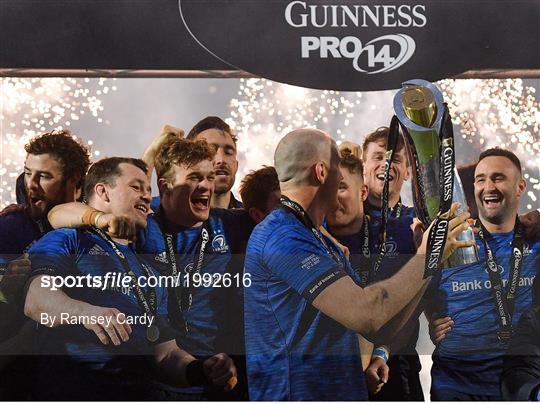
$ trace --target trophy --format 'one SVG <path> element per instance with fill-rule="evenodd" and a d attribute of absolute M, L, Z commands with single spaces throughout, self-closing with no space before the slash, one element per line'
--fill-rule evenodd
<path fill-rule="evenodd" d="M 434 220 L 443 218 L 448 221 L 449 217 L 444 217 L 452 202 L 459 202 L 461 206 L 456 215 L 468 208 L 462 185 L 454 163 L 453 134 L 452 125 L 447 107 L 444 103 L 442 94 L 434 84 L 424 80 L 411 80 L 404 83 L 402 87 L 394 97 L 393 106 L 406 146 L 412 173 L 412 184 L 414 205 L 417 216 L 426 227 Z M 447 265 L 452 267 L 476 262 L 478 258 L 476 247 L 472 246 L 458 249 L 448 258 Z M 462 240 L 474 240 L 472 229 L 468 229 L 458 237 Z M 428 242 L 428 254 L 433 245 Z M 437 233 L 437 221 L 434 227 L 434 233 Z"/>

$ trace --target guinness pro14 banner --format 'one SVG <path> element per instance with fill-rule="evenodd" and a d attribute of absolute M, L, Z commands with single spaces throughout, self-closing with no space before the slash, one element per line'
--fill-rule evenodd
<path fill-rule="evenodd" d="M 487 76 L 499 74 L 535 76 L 540 68 L 540 8 L 537 0 L 466 0 L 414 2 L 410 1 L 312 0 L 105 0 L 3 0 L 0 4 L 0 31 L 3 42 L 0 54 L 0 75 L 70 75 L 131 76 L 135 75 L 160 76 L 197 76 L 196 72 L 205 72 L 214 77 L 229 77 L 249 74 L 303 87 L 354 91 L 394 89 L 412 77 L 421 77 L 430 81 L 459 76 L 471 71 L 489 72 Z"/>

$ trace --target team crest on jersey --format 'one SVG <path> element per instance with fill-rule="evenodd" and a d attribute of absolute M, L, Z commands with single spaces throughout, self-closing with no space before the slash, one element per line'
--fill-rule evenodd
<path fill-rule="evenodd" d="M 154 256 L 154 260 L 159 262 L 161 263 L 168 264 L 167 256 L 165 251 Z"/>
<path fill-rule="evenodd" d="M 215 235 L 212 241 L 212 248 L 214 252 L 224 253 L 229 251 L 229 247 L 223 234 L 218 234 L 216 235 Z"/>
<path fill-rule="evenodd" d="M 88 254 L 91 255 L 109 256 L 109 254 L 100 246 L 96 244 L 94 244 L 94 246 L 89 250 Z"/>
<path fill-rule="evenodd" d="M 385 257 L 389 258 L 397 256 L 398 254 L 397 242 L 392 240 L 388 240 L 390 241 L 386 241 L 385 246 Z"/>
<path fill-rule="evenodd" d="M 389 253 L 396 253 L 397 251 L 397 243 L 394 241 L 387 241 L 385 245 L 386 245 L 386 252 Z"/>

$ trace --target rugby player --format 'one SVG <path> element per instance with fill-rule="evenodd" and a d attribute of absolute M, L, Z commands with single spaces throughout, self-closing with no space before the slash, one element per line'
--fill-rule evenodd
<path fill-rule="evenodd" d="M 27 319 L 23 316 L 22 299 L 22 290 L 30 270 L 30 263 L 26 254 L 31 245 L 51 229 L 47 219 L 48 211 L 58 204 L 74 201 L 81 195 L 84 178 L 90 162 L 90 154 L 88 148 L 66 131 L 52 131 L 32 138 L 25 146 L 26 155 L 23 177 L 17 178 L 17 189 L 18 199 L 23 190 L 25 204 L 16 206 L 0 215 L 0 275 L 4 274 L 0 281 L 0 341 L 12 338 L 0 347 L 0 352 L 9 354 L 2 361 L 2 370 L 0 374 L 0 395 L 5 399 L 26 399 L 28 394 L 27 381 L 33 369 L 33 358 L 28 354 L 32 337 L 32 327 L 23 327 Z M 17 353 L 24 354 L 16 358 Z"/>
<path fill-rule="evenodd" d="M 364 288 L 359 286 L 360 280 L 341 251 L 333 242 L 318 231 L 325 217 L 337 208 L 337 192 L 341 178 L 337 145 L 327 133 L 314 129 L 299 129 L 288 134 L 279 142 L 274 158 L 282 194 L 282 207 L 271 212 L 253 231 L 247 247 L 245 272 L 251 276 L 252 285 L 244 290 L 246 345 L 250 399 L 258 400 L 366 400 L 367 396 L 360 356 L 357 332 L 373 338 L 389 338 L 407 319 L 428 281 L 422 281 L 424 259 L 420 255 L 413 258 L 392 278 Z M 455 249 L 471 243 L 458 241 L 454 238 L 466 227 L 467 212 L 452 221 L 445 256 Z M 390 327 L 382 328 L 391 319 L 398 320 Z M 425 239 L 418 250 L 425 255 Z"/>
<path fill-rule="evenodd" d="M 245 176 L 242 180 L 239 190 L 245 209 L 255 223 L 259 223 L 276 207 L 280 204 L 281 192 L 279 186 L 279 181 L 274 167 L 266 166 L 258 170 L 253 171 Z"/>
<path fill-rule="evenodd" d="M 416 251 L 417 246 L 422 238 L 423 227 L 417 218 L 414 209 L 401 203 L 401 193 L 404 182 L 410 178 L 408 159 L 403 138 L 399 136 L 389 174 L 389 208 L 387 226 L 386 253 L 378 274 L 371 281 L 381 280 L 392 276 Z M 385 346 L 376 348 L 367 374 L 373 376 L 381 373 L 386 375 L 389 367 L 389 376 L 377 395 L 372 394 L 371 399 L 379 401 L 399 401 L 397 400 L 423 401 L 424 397 L 419 376 L 421 365 L 416 349 L 419 330 L 418 316 L 414 315 L 397 339 L 402 342 L 392 347 L 391 341 L 385 341 Z M 367 135 L 362 145 L 364 168 L 364 182 L 368 189 L 364 210 L 370 218 L 369 223 L 373 241 L 371 247 L 373 253 L 378 255 L 381 224 L 382 194 L 384 183 L 384 170 L 389 129 L 384 126 Z"/>
<path fill-rule="evenodd" d="M 190 131 L 187 136 L 187 139 L 194 140 L 205 140 L 216 148 L 216 154 L 214 158 L 214 167 L 216 175 L 215 180 L 215 191 L 212 197 L 211 207 L 229 209 L 243 207 L 242 203 L 236 199 L 231 190 L 234 184 L 236 175 L 238 169 L 237 150 L 236 144 L 237 139 L 229 125 L 218 117 L 212 116 L 208 116 L 197 123 Z"/>
<path fill-rule="evenodd" d="M 160 149 L 155 160 L 161 204 L 154 215 L 149 217 L 147 229 L 136 233 L 137 251 L 149 255 L 153 264 L 162 275 L 178 277 L 181 282 L 177 287 L 169 286 L 169 317 L 172 325 L 181 335 L 179 340 L 182 347 L 198 358 L 205 358 L 220 352 L 243 354 L 242 288 L 245 280 L 241 270 L 243 264 L 241 256 L 253 224 L 246 212 L 222 209 L 211 209 L 210 204 L 214 189 L 215 173 L 213 162 L 215 150 L 203 140 L 195 142 L 172 137 Z M 159 385 L 152 398 L 159 399 L 193 400 L 206 399 L 242 399 L 242 373 L 238 377 L 239 386 L 230 394 L 224 394 L 223 389 L 206 388 L 172 389 L 168 386 Z M 87 205 L 74 203 L 58 207 L 50 213 L 49 218 L 54 227 L 69 226 L 80 226 L 88 209 Z M 133 236 L 132 224 L 118 215 L 101 215 L 96 222 L 97 226 L 104 229 L 112 227 L 126 237 Z"/>
<path fill-rule="evenodd" d="M 523 312 L 532 302 L 532 281 L 540 267 L 540 237 L 527 237 L 517 213 L 519 201 L 526 188 L 518 158 L 508 150 L 493 148 L 481 153 L 475 170 L 474 191 L 479 214 L 477 225 L 481 230 L 476 239 L 480 259 L 477 263 L 444 270 L 434 279 L 427 298 L 427 311 L 430 318 L 451 319 L 451 329 L 444 332 L 443 337 L 439 337 L 433 357 L 431 396 L 433 400 L 501 400 L 500 383 L 504 357 L 512 332 Z M 509 284 L 514 275 L 516 280 L 515 296 L 508 299 Z M 499 282 L 503 285 L 498 294 L 494 289 L 498 287 Z M 502 327 L 503 317 L 510 326 Z M 501 301 L 496 300 L 495 295 L 501 296 Z"/>
<path fill-rule="evenodd" d="M 149 384 L 148 357 L 152 354 L 157 373 L 164 381 L 179 386 L 202 383 L 202 380 L 224 385 L 236 373 L 232 361 L 225 354 L 215 355 L 202 363 L 178 347 L 167 319 L 167 295 L 165 287 L 148 287 L 149 279 L 158 275 L 151 267 L 137 256 L 128 241 L 93 226 L 76 229 L 61 229 L 50 232 L 31 248 L 32 273 L 25 304 L 25 313 L 40 324 L 38 343 L 40 356 L 36 371 L 37 375 L 32 382 L 34 399 L 76 400 L 81 398 L 80 380 L 84 380 L 84 398 L 92 400 L 144 399 Z M 89 205 L 100 212 L 131 218 L 136 227 L 145 229 L 150 208 L 150 187 L 147 176 L 147 167 L 142 160 L 114 157 L 100 160 L 91 167 L 86 178 L 85 193 Z M 55 278 L 96 277 L 103 285 L 78 284 L 73 287 L 53 288 Z M 106 273 L 111 273 L 129 278 L 127 283 L 107 283 Z"/>

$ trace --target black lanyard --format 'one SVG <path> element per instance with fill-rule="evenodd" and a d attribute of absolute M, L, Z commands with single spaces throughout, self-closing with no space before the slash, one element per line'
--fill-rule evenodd
<path fill-rule="evenodd" d="M 364 214 L 363 225 L 363 237 L 362 254 L 364 258 L 369 260 L 371 256 L 370 247 L 370 243 L 369 224 L 367 216 L 367 215 Z"/>
<path fill-rule="evenodd" d="M 362 258 L 361 262 L 360 267 L 356 269 L 356 274 L 360 277 L 361 281 L 363 287 L 367 286 L 371 280 L 371 273 L 372 275 L 371 267 L 370 235 L 369 228 L 369 223 L 368 218 L 366 214 L 364 214 L 363 225 L 362 248 Z M 361 271 L 361 268 L 367 268 L 367 273 L 367 277 L 363 275 L 366 271 Z"/>
<path fill-rule="evenodd" d="M 292 211 L 300 222 L 309 229 L 312 230 L 311 231 L 319 241 L 327 252 L 338 265 L 343 269 L 344 267 L 344 262 L 336 251 L 327 244 L 319 230 L 317 229 L 307 213 L 299 204 L 295 202 L 284 196 L 282 196 L 280 200 L 283 207 L 288 209 Z"/>
<path fill-rule="evenodd" d="M 173 288 L 179 308 L 182 313 L 190 309 L 193 302 L 193 294 L 192 292 L 193 278 L 195 274 L 200 274 L 203 266 L 205 254 L 209 240 L 209 230 L 208 221 L 205 222 L 202 228 L 199 245 L 194 257 L 193 266 L 193 270 L 188 270 L 189 265 L 185 265 L 183 274 L 178 269 L 178 264 L 176 258 L 177 252 L 177 232 L 171 232 L 167 225 L 166 220 L 163 216 L 161 208 L 155 217 L 162 233 L 165 246 L 165 252 L 170 268 L 170 275 L 178 280 L 177 287 Z M 184 289 L 182 277 L 189 277 L 188 287 Z M 187 331 L 187 323 L 185 327 Z"/>
<path fill-rule="evenodd" d="M 441 268 L 444 249 L 449 228 L 450 216 L 450 210 L 453 198 L 454 172 L 455 162 L 453 126 L 449 113 L 448 106 L 444 103 L 444 111 L 442 119 L 439 153 L 440 162 L 439 167 L 439 182 L 440 192 L 439 211 L 428 236 L 424 278 L 431 276 L 435 273 L 435 271 Z"/>
<path fill-rule="evenodd" d="M 402 205 L 401 201 L 398 201 L 397 205 L 394 208 L 390 209 L 391 213 L 392 213 L 395 215 L 395 219 L 399 219 L 401 217 L 402 209 Z"/>
<path fill-rule="evenodd" d="M 135 290 L 137 299 L 139 305 L 144 311 L 149 318 L 153 318 L 156 322 L 157 307 L 156 294 L 156 290 L 148 286 L 148 297 L 146 296 L 139 283 L 137 275 L 133 271 L 126 257 L 118 248 L 115 243 L 107 233 L 100 229 L 95 227 L 89 227 L 89 230 L 106 241 L 111 247 L 119 259 L 126 274 L 131 278 L 131 282 Z M 147 329 L 147 339 L 151 342 L 156 342 L 159 338 L 159 329 L 154 321 L 154 324 L 150 324 Z M 153 275 L 142 263 L 141 266 L 150 279 Z"/>
<path fill-rule="evenodd" d="M 387 228 L 389 204 L 389 184 L 390 168 L 398 141 L 398 136 L 401 136 L 399 129 L 400 123 L 397 117 L 393 116 L 390 126 L 387 143 L 386 161 L 385 162 L 383 191 L 381 197 L 382 201 L 381 212 L 381 220 L 379 236 L 379 250 L 372 269 L 372 278 L 374 278 L 380 269 L 383 259 L 386 253 Z M 401 209 L 399 209 L 399 213 L 401 216 Z"/>
<path fill-rule="evenodd" d="M 510 259 L 510 271 L 506 295 L 504 295 L 504 288 L 494 253 L 486 240 L 485 235 L 489 233 L 478 218 L 476 224 L 478 228 L 478 235 L 484 246 L 486 257 L 487 268 L 491 284 L 491 288 L 494 298 L 499 321 L 499 329 L 498 336 L 501 341 L 506 341 L 510 339 L 512 335 L 512 317 L 514 312 L 516 293 L 522 267 L 524 242 L 523 226 L 516 216 L 512 246 L 512 255 Z"/>
<path fill-rule="evenodd" d="M 42 236 L 47 232 L 45 228 L 46 227 L 42 220 L 37 219 L 37 220 L 34 221 L 36 224 L 39 230 L 40 234 L 40 236 Z"/>

